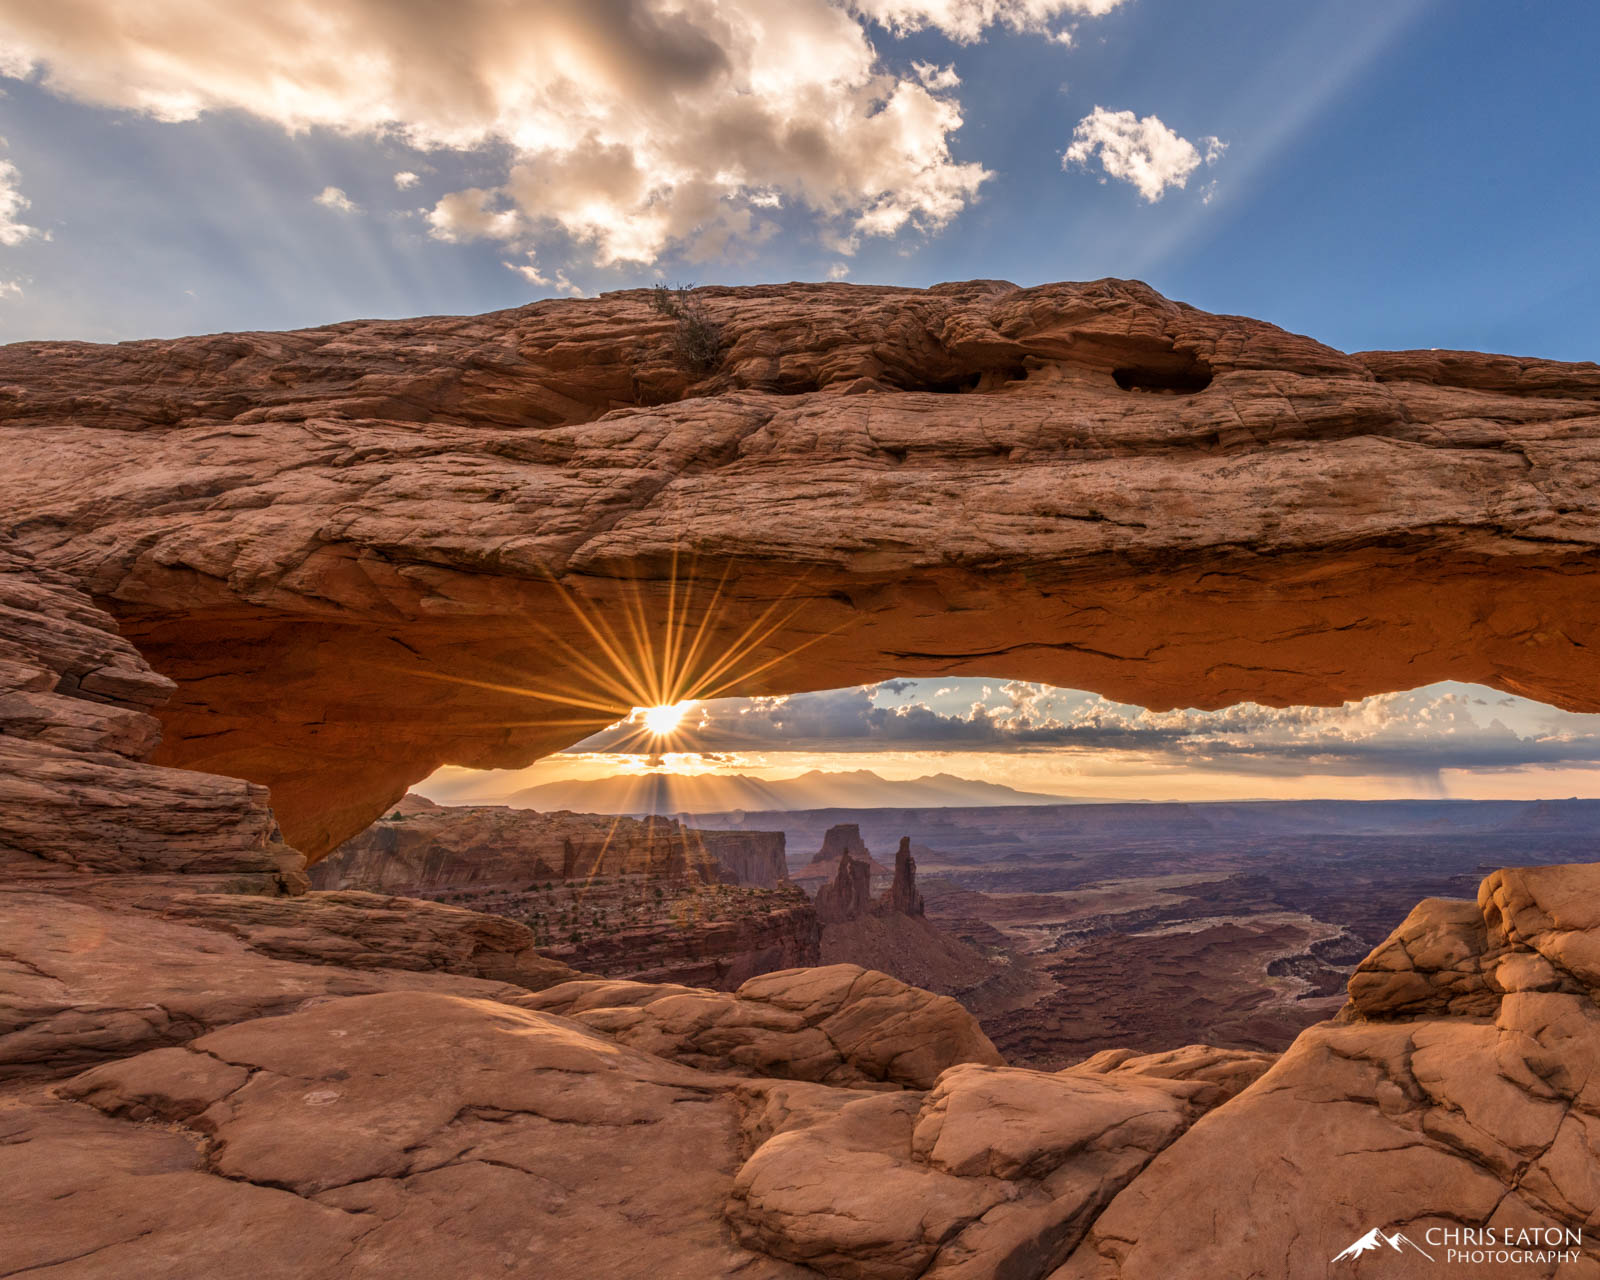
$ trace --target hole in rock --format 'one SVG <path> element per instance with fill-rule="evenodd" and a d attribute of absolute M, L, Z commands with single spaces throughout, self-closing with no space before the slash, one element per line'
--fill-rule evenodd
<path fill-rule="evenodd" d="M 545 954 L 587 972 L 729 988 L 765 969 L 838 962 L 862 964 L 961 999 L 1013 1064 L 1055 1070 L 1108 1047 L 1152 1051 L 1190 1043 L 1275 1051 L 1344 1004 L 1349 976 L 1423 898 L 1473 899 L 1486 867 L 1588 859 L 1600 799 L 1536 799 L 1600 791 L 1600 767 L 1550 768 L 1549 741 L 1594 742 L 1594 720 L 1475 686 L 1444 683 L 1327 707 L 1270 708 L 1246 702 L 1217 711 L 1151 712 L 1092 693 L 1000 677 L 914 676 L 784 697 L 726 697 L 644 706 L 555 756 L 522 770 L 440 769 L 376 824 L 312 868 L 316 885 L 430 898 L 524 922 Z M 1530 771 L 1508 784 L 1508 740 L 1520 742 Z"/>
<path fill-rule="evenodd" d="M 1212 369 L 1202 361 L 1195 360 L 1185 365 L 1149 365 L 1116 367 L 1113 371 L 1113 379 L 1121 390 L 1174 395 L 1191 395 L 1205 390 L 1213 380 Z"/>
<path fill-rule="evenodd" d="M 990 390 L 1010 382 L 1027 380 L 1028 370 L 1022 363 L 997 368 L 973 370 L 962 374 L 940 379 L 931 379 L 921 384 L 901 384 L 904 390 L 918 390 L 942 394 L 961 394 Z"/>

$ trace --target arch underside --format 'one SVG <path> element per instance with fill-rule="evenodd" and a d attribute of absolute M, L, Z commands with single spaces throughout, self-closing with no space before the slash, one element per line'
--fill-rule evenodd
<path fill-rule="evenodd" d="M 154 762 L 265 782 L 287 841 L 315 860 L 441 764 L 516 767 L 581 739 L 638 703 L 669 697 L 795 692 L 908 675 L 960 673 L 1048 682 L 1154 708 L 1326 704 L 1453 677 L 1582 711 L 1600 711 L 1600 369 L 1445 351 L 1347 355 L 1252 320 L 1208 315 L 1125 281 L 1022 289 L 986 282 L 924 291 L 822 286 L 702 291 L 729 343 L 715 372 L 697 382 L 672 364 L 670 325 L 636 292 L 471 318 L 355 323 L 293 334 L 245 334 L 106 347 L 37 343 L 0 352 L 0 382 L 7 384 L 5 532 L 42 566 L 68 574 L 108 610 L 154 669 L 176 681 Z"/>

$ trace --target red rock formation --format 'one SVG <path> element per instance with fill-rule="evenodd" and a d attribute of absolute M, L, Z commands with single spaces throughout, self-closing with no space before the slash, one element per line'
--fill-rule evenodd
<path fill-rule="evenodd" d="M 839 854 L 835 879 L 819 888 L 816 899 L 817 915 L 824 925 L 841 923 L 858 918 L 865 914 L 872 902 L 870 892 L 871 866 L 867 860 L 857 860 L 847 851 Z"/>
<path fill-rule="evenodd" d="M 970 1001 L 1002 973 L 1001 966 L 925 919 L 923 899 L 915 884 L 915 862 L 910 853 L 910 838 L 902 837 L 897 853 L 893 883 L 874 899 L 870 891 L 872 859 L 855 826 L 832 828 L 841 833 L 836 880 L 817 891 L 816 910 L 822 924 L 820 954 L 823 963 L 852 963 L 889 973 L 913 985 Z M 860 849 L 862 859 L 853 858 L 847 839 Z M 968 1003 L 981 1013 L 981 1002 Z"/>
<path fill-rule="evenodd" d="M 585 929 L 579 942 L 565 941 L 559 932 L 540 948 L 545 957 L 583 972 L 650 983 L 682 984 L 722 991 L 734 990 L 750 979 L 767 973 L 822 964 L 820 923 L 813 905 L 792 887 L 785 893 L 765 893 L 754 900 L 722 904 L 674 895 L 664 902 L 665 917 L 646 923 Z"/>
<path fill-rule="evenodd" d="M 693 829 L 693 837 L 718 863 L 726 876 L 731 874 L 734 883 L 774 889 L 789 879 L 785 850 L 786 837 L 784 832 L 734 831 Z"/>
<path fill-rule="evenodd" d="M 915 884 L 915 861 L 911 854 L 911 842 L 909 837 L 902 837 L 897 848 L 893 883 L 885 896 L 884 905 L 896 913 L 910 917 L 923 917 L 925 913 L 924 901 Z"/>
<path fill-rule="evenodd" d="M 714 377 L 688 388 L 636 295 L 496 315 L 137 345 L 27 344 L 0 351 L 6 457 L 0 512 L 24 545 L 0 562 L 0 751 L 0 1073 L 6 1080 L 0 1209 L 5 1268 L 98 1277 L 256 1274 L 478 1277 L 536 1263 L 541 1275 L 1076 1279 L 1324 1274 L 1332 1255 L 1379 1224 L 1425 1242 L 1434 1227 L 1581 1233 L 1599 1218 L 1600 869 L 1549 866 L 1491 874 L 1474 907 L 1426 902 L 1362 968 L 1345 1021 L 1312 1027 L 1269 1069 L 1196 1050 L 1040 1073 L 1007 1068 L 960 1005 L 855 967 L 771 973 L 729 994 L 557 977 L 521 930 L 446 909 L 307 893 L 258 783 L 318 854 L 378 814 L 437 761 L 516 763 L 582 734 L 569 708 L 526 696 L 535 681 L 578 681 L 556 580 L 607 617 L 632 600 L 645 633 L 664 623 L 675 551 L 713 569 L 744 557 L 706 632 L 715 651 L 804 579 L 808 615 L 781 621 L 737 691 L 829 686 L 899 671 L 966 671 L 1052 680 L 1150 704 L 1325 701 L 1454 675 L 1589 710 L 1600 682 L 1596 560 L 1600 369 L 1450 353 L 1340 354 L 1267 327 L 1175 306 L 1139 286 L 1106 283 L 1021 291 L 985 284 L 935 290 L 761 289 L 707 295 L 733 346 Z M 179 773 L 149 762 L 156 713 L 171 734 L 160 759 L 214 771 Z M 1561 1274 L 1593 1273 L 1600 1249 L 1586 1238 Z"/>
<path fill-rule="evenodd" d="M 152 713 L 173 690 L 116 631 L 116 623 L 63 574 L 44 569 L 0 535 L 0 881 L 75 879 L 87 873 L 207 876 L 218 886 L 262 892 L 304 890 L 303 857 L 283 843 L 269 808 L 266 788 L 230 778 L 144 764 L 160 738 L 160 723 Z"/>
<path fill-rule="evenodd" d="M 860 835 L 859 823 L 834 824 L 825 832 L 822 846 L 809 863 L 792 873 L 791 878 L 815 895 L 842 874 L 843 859 L 848 857 L 866 866 L 869 881 L 892 876 L 892 871 L 873 856 Z M 864 907 L 869 897 L 864 892 L 860 903 Z"/>
<path fill-rule="evenodd" d="M 362 829 L 439 763 L 518 766 L 582 737 L 591 725 L 562 697 L 597 700 L 593 727 L 651 696 L 584 675 L 596 646 L 565 601 L 620 635 L 706 626 L 692 677 L 710 670 L 743 634 L 761 640 L 721 676 L 731 694 L 832 687 L 893 675 L 961 672 L 1047 681 L 1153 707 L 1324 703 L 1456 677 L 1578 710 L 1600 710 L 1600 591 L 1595 590 L 1600 368 L 1452 352 L 1344 353 L 1252 320 L 1204 314 L 1129 282 L 1018 288 L 990 281 L 915 290 L 832 285 L 700 290 L 699 297 L 730 343 L 716 372 L 692 386 L 671 359 L 671 325 L 640 290 L 474 317 L 347 323 L 317 330 L 117 344 L 26 343 L 0 351 L 1 519 L 45 568 L 65 571 L 112 611 L 151 666 L 178 683 L 157 761 L 266 783 L 289 843 L 317 858 Z"/>
<path fill-rule="evenodd" d="M 318 888 L 350 888 L 388 892 L 432 894 L 451 887 L 513 886 L 544 879 L 576 880 L 632 875 L 666 879 L 694 879 L 704 883 L 733 882 L 736 872 L 718 860 L 719 850 L 758 868 L 769 859 L 773 843 L 770 833 L 701 833 L 667 817 L 639 819 L 563 812 L 550 814 L 501 806 L 428 806 L 392 811 L 312 870 L 312 881 Z M 707 835 L 735 837 L 731 840 L 707 840 Z"/>

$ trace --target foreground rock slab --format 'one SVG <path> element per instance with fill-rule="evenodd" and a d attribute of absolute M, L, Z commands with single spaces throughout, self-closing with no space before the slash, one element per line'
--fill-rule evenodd
<path fill-rule="evenodd" d="M 685 1280 L 724 1275 L 774 1279 L 810 1274 L 737 1247 L 721 1221 L 720 1208 L 737 1163 L 738 1106 L 719 1080 L 622 1048 L 576 1024 L 483 1001 L 414 992 L 336 1000 L 290 1016 L 251 1022 L 90 1071 L 58 1090 L 83 1106 L 26 1096 L 0 1112 L 0 1170 L 9 1189 L 0 1222 L 11 1266 L 66 1277 L 249 1275 L 315 1278 L 534 1275 L 556 1278 L 654 1276 Z"/>
<path fill-rule="evenodd" d="M 132 1275 L 188 1280 L 200 1274 L 471 1278 L 508 1273 L 546 1278 L 871 1277 L 1036 1275 L 1080 1235 L 1086 1216 L 1220 1095 L 1212 1083 L 1115 1070 L 1054 1076 L 977 1063 L 950 1066 L 928 1091 L 881 1083 L 852 1089 L 695 1069 L 627 1046 L 582 1023 L 495 1000 L 404 990 L 311 1001 L 287 1015 L 242 1021 L 175 1045 L 104 1063 L 50 1088 L 13 1090 L 0 1103 L 0 1177 L 14 1190 L 0 1207 L 8 1267 L 83 1280 Z M 238 1216 L 249 1224 L 240 1232 L 218 1228 Z"/>

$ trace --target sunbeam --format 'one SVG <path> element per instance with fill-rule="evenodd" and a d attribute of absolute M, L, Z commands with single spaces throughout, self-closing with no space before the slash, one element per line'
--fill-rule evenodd
<path fill-rule="evenodd" d="M 585 636 L 581 647 L 530 615 L 526 627 L 543 655 L 544 677 L 504 663 L 481 665 L 479 674 L 467 676 L 390 664 L 393 673 L 507 695 L 549 705 L 552 715 L 483 721 L 484 728 L 571 727 L 576 741 L 607 727 L 622 734 L 616 750 L 655 757 L 684 747 L 687 714 L 698 704 L 748 686 L 767 671 L 838 633 L 837 627 L 771 652 L 772 637 L 789 628 L 809 601 L 801 595 L 803 575 L 749 619 L 731 609 L 725 588 L 736 565 L 728 562 L 714 580 L 700 575 L 697 557 L 686 564 L 674 548 L 665 580 L 624 579 L 617 605 L 622 618 L 608 618 L 602 606 L 577 594 L 546 567 L 544 577 Z"/>

